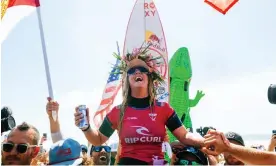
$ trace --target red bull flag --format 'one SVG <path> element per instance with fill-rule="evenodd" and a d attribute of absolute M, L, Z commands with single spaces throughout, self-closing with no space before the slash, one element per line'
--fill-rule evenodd
<path fill-rule="evenodd" d="M 230 8 L 234 6 L 238 1 L 239 0 L 206 0 L 204 1 L 215 9 L 223 14 L 226 14 Z"/>
<path fill-rule="evenodd" d="M 28 16 L 36 10 L 40 5 L 39 0 L 1 0 L 1 33 L 0 35 L 1 45 L 3 42 L 9 34 L 10 31 L 14 28 L 17 23 L 25 17 Z"/>

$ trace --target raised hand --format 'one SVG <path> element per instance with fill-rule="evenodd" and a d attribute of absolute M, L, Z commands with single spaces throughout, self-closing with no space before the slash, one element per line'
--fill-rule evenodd
<path fill-rule="evenodd" d="M 57 114 L 58 116 L 59 106 L 58 102 L 54 101 L 49 97 L 47 98 L 48 102 L 46 106 L 46 110 L 49 117 L 52 117 L 52 111 L 57 111 Z"/>
<path fill-rule="evenodd" d="M 79 123 L 85 118 L 83 114 L 82 113 L 78 111 L 79 107 L 79 106 L 75 108 L 75 113 L 74 114 L 75 120 L 75 124 L 78 128 L 79 127 Z M 90 108 L 86 108 L 86 116 L 88 123 L 89 124 L 90 124 L 89 109 Z"/>

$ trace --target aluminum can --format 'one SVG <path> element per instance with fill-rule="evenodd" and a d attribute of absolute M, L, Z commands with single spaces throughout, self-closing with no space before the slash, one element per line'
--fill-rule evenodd
<path fill-rule="evenodd" d="M 79 126 L 78 127 L 83 130 L 84 128 L 85 130 L 88 126 L 88 122 L 86 114 L 86 105 L 80 105 L 78 109 L 78 110 L 81 114 L 82 112 L 83 118 L 79 124 Z"/>

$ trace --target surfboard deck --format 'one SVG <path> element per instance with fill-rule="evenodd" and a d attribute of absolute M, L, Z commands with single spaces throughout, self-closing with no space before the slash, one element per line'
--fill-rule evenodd
<path fill-rule="evenodd" d="M 123 55 L 134 52 L 141 48 L 141 46 L 151 44 L 149 48 L 148 54 L 151 54 L 153 57 L 158 56 L 162 56 L 161 61 L 162 61 L 162 65 L 158 67 L 158 70 L 163 77 L 164 77 L 165 83 L 164 85 L 160 85 L 156 87 L 157 93 L 157 100 L 169 103 L 169 86 L 168 57 L 167 46 L 165 36 L 160 18 L 157 9 L 153 0 L 137 0 L 133 8 L 127 27 L 124 44 Z"/>

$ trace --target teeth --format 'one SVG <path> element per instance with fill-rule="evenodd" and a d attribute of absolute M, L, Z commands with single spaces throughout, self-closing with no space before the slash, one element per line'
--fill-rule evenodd
<path fill-rule="evenodd" d="M 143 80 L 142 77 L 137 77 L 136 76 L 135 81 L 142 81 Z"/>

